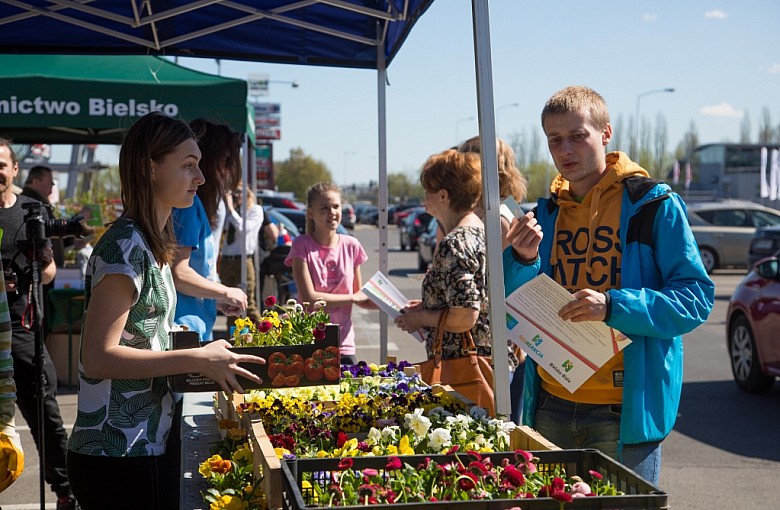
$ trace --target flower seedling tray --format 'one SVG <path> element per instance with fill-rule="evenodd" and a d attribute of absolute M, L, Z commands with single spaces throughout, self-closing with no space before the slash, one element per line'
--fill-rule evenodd
<path fill-rule="evenodd" d="M 261 480 L 261 487 L 266 495 L 269 508 L 274 509 L 282 508 L 282 466 L 259 416 L 248 413 L 244 413 L 241 417 L 241 427 L 247 431 L 254 457 L 255 478 Z M 523 431 L 516 429 L 510 437 L 512 447 L 522 448 L 528 445 L 537 445 L 541 449 L 555 446 L 528 427 L 523 427 Z M 452 393 L 449 386 L 434 385 L 433 390 L 434 394 L 446 391 Z M 243 395 L 236 395 L 231 399 L 234 406 L 243 402 Z M 230 405 L 228 400 L 225 405 Z M 526 431 L 531 431 L 529 435 Z M 332 405 L 336 405 L 335 401 Z"/>
<path fill-rule="evenodd" d="M 635 473 L 597 450 L 555 450 L 530 452 L 540 460 L 536 465 L 538 470 L 552 472 L 556 466 L 562 466 L 569 477 L 577 475 L 587 479 L 590 470 L 597 471 L 613 484 L 624 495 L 612 496 L 600 496 L 576 498 L 562 508 L 570 509 L 610 509 L 617 510 L 668 509 L 668 495 L 640 477 Z M 323 486 L 331 483 L 331 473 L 337 472 L 340 459 L 335 458 L 287 460 L 281 463 L 281 471 L 283 487 L 282 510 L 299 510 L 325 507 L 314 500 L 314 489 L 302 489 L 304 474 L 308 474 L 309 483 L 317 483 Z M 561 510 L 561 502 L 552 498 L 509 499 L 407 503 L 396 503 L 391 507 L 403 510 L 504 510 L 517 507 L 523 510 Z M 354 457 L 353 469 L 373 468 L 382 473 L 389 457 Z M 402 462 L 415 466 L 421 464 L 427 457 L 440 464 L 456 460 L 455 456 L 416 455 L 399 457 Z M 514 459 L 514 452 L 484 454 L 497 464 L 504 458 Z M 388 505 L 340 506 L 344 509 L 388 509 Z"/>
<path fill-rule="evenodd" d="M 246 363 L 240 365 L 258 376 L 263 380 L 259 384 L 238 375 L 238 381 L 244 389 L 259 389 L 337 384 L 340 378 L 339 325 L 329 324 L 325 330 L 325 338 L 312 344 L 284 346 L 237 347 L 229 349 L 237 353 L 256 355 L 266 359 L 266 364 L 262 365 Z M 198 373 L 185 373 L 168 377 L 171 387 L 175 392 L 195 392 L 218 391 L 222 388 L 211 379 Z M 198 333 L 190 331 L 171 332 L 173 350 L 200 347 Z M 336 370 L 308 371 L 309 375 L 318 379 L 308 377 L 305 364 L 307 359 L 319 356 L 319 351 L 329 352 L 329 367 Z M 276 362 L 281 359 L 288 360 L 281 369 L 281 363 Z M 300 367 L 295 363 L 299 359 Z M 282 356 L 275 356 L 278 352 Z"/>

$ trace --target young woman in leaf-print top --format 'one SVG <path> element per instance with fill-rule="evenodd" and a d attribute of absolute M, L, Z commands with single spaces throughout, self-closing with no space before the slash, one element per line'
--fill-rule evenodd
<path fill-rule="evenodd" d="M 201 152 L 188 124 L 154 112 L 139 119 L 129 130 L 121 149 L 119 165 L 124 215 L 113 223 L 94 248 L 87 270 L 79 375 L 78 413 L 68 444 L 68 473 L 74 494 L 83 509 L 113 508 L 178 509 L 179 449 L 177 399 L 167 384 L 167 375 L 197 372 L 216 380 L 226 391 L 242 391 L 236 379 L 237 374 L 258 382 L 258 377 L 237 365 L 241 362 L 265 363 L 262 358 L 232 353 L 223 339 L 199 348 L 173 351 L 168 340 L 177 301 L 170 268 L 175 246 L 170 218 L 172 207 L 189 207 L 204 178 L 198 166 Z"/>

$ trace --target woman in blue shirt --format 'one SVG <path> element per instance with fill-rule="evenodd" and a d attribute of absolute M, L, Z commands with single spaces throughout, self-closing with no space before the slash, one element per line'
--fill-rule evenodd
<path fill-rule="evenodd" d="M 217 246 L 214 241 L 213 230 L 218 227 L 218 209 L 226 192 L 235 188 L 241 179 L 240 146 L 240 136 L 226 126 L 203 119 L 197 119 L 191 122 L 191 126 L 197 137 L 202 156 L 199 166 L 205 178 L 205 183 L 199 188 L 193 204 L 189 208 L 174 209 L 172 217 L 177 249 L 172 266 L 173 276 L 177 294 L 175 322 L 199 333 L 202 341 L 211 341 L 218 308 L 226 315 L 242 315 L 247 307 L 247 297 L 243 290 L 237 287 L 228 287 L 219 283 L 217 273 Z"/>

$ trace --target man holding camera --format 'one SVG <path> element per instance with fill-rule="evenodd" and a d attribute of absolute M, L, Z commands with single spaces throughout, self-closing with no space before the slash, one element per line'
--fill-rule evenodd
<path fill-rule="evenodd" d="M 39 259 L 41 284 L 52 282 L 56 273 L 56 266 L 53 260 L 51 242 L 47 239 L 41 244 L 42 248 L 24 249 L 27 233 L 25 218 L 27 210 L 22 204 L 41 204 L 31 198 L 13 193 L 13 181 L 19 171 L 17 158 L 12 149 L 10 140 L 0 138 L 0 228 L 4 231 L 1 247 L 3 266 L 5 270 L 5 288 L 12 325 L 12 354 L 14 366 L 14 377 L 17 388 L 17 404 L 32 433 L 38 447 L 39 429 L 37 391 L 36 387 L 37 375 L 35 359 L 36 332 L 28 328 L 32 320 L 31 286 L 33 281 L 31 255 Z M 45 448 L 44 471 L 46 480 L 58 497 L 57 510 L 76 509 L 76 503 L 71 493 L 66 471 L 66 449 L 67 437 L 56 398 L 57 384 L 55 369 L 46 349 L 43 344 L 44 384 L 43 419 L 43 435 Z M 49 219 L 46 209 L 39 206 L 41 216 L 45 222 Z"/>

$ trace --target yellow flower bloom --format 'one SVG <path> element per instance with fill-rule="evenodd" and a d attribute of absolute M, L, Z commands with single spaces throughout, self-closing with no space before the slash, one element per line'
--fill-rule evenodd
<path fill-rule="evenodd" d="M 248 508 L 248 502 L 242 501 L 241 498 L 233 495 L 221 495 L 216 498 L 216 500 L 210 504 L 210 510 L 244 510 Z"/>
<path fill-rule="evenodd" d="M 414 450 L 410 445 L 410 443 L 408 435 L 404 435 L 401 439 L 398 449 L 399 450 L 399 454 L 404 455 L 411 455 L 416 454 Z"/>
<path fill-rule="evenodd" d="M 282 447 L 275 447 L 274 450 L 278 459 L 283 459 L 284 455 L 288 455 L 292 453 L 288 450 Z"/>
<path fill-rule="evenodd" d="M 234 452 L 232 456 L 232 460 L 236 462 L 243 462 L 247 464 L 252 464 L 253 460 L 253 454 L 250 448 L 248 443 L 244 443 L 239 449 Z"/>
<path fill-rule="evenodd" d="M 206 478 L 210 477 L 212 473 L 212 465 L 222 461 L 222 457 L 219 455 L 214 455 L 202 463 L 200 465 L 198 470 L 200 474 Z"/>
<path fill-rule="evenodd" d="M 227 436 L 231 439 L 236 441 L 242 439 L 246 438 L 247 434 L 247 431 L 242 429 L 234 428 L 232 428 L 227 431 Z"/>

